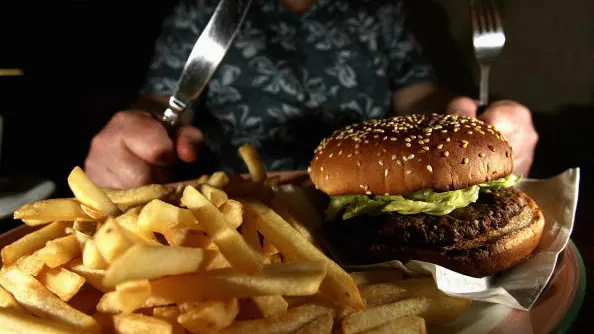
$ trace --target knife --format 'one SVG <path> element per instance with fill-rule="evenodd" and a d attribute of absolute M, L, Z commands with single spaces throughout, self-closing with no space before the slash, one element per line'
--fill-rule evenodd
<path fill-rule="evenodd" d="M 207 25 L 197 40 L 185 64 L 174 93 L 169 99 L 168 108 L 160 115 L 155 115 L 171 133 L 180 123 L 180 117 L 189 103 L 201 94 L 222 60 L 231 44 L 251 5 L 252 0 L 221 0 L 217 6 Z"/>

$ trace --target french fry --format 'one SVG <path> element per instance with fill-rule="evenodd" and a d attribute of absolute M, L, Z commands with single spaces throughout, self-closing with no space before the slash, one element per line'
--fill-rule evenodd
<path fill-rule="evenodd" d="M 139 222 L 139 218 L 141 211 L 144 207 L 138 207 L 129 209 L 121 215 L 115 218 L 115 219 L 119 226 L 130 232 L 131 234 L 140 239 L 145 243 L 148 244 L 160 245 L 154 233 L 149 229 L 145 229 Z"/>
<path fill-rule="evenodd" d="M 178 323 L 177 319 L 180 313 L 179 308 L 175 306 L 164 306 L 162 307 L 157 307 L 153 308 L 153 316 L 167 321 L 172 324 L 173 328 L 173 334 L 185 334 L 186 332 L 184 328 Z"/>
<path fill-rule="evenodd" d="M 37 276 L 45 266 L 45 262 L 43 258 L 40 254 L 40 250 L 37 250 L 32 254 L 19 258 L 16 263 L 17 267 L 27 273 L 33 276 Z"/>
<path fill-rule="evenodd" d="M 125 252 L 128 248 L 132 246 L 135 242 L 129 238 L 132 233 L 126 233 L 124 229 L 116 223 L 115 219 L 108 218 L 107 222 L 99 228 L 94 237 L 95 243 L 97 248 L 106 262 L 111 263 L 118 257 Z"/>
<path fill-rule="evenodd" d="M 243 215 L 244 211 L 241 202 L 235 200 L 229 199 L 222 204 L 219 209 L 225 217 L 232 227 L 237 228 L 243 223 Z"/>
<path fill-rule="evenodd" d="M 179 315 L 177 321 L 185 328 L 189 331 L 197 334 L 217 332 L 231 324 L 239 312 L 238 300 L 235 297 L 227 300 L 217 300 L 204 302 L 186 312 Z"/>
<path fill-rule="evenodd" d="M 105 260 L 99 251 L 96 245 L 94 240 L 90 240 L 85 243 L 82 255 L 82 259 L 84 266 L 90 269 L 105 269 L 108 267 L 108 263 Z"/>
<path fill-rule="evenodd" d="M 398 332 L 404 334 L 425 334 L 427 333 L 425 321 L 423 318 L 416 316 L 403 316 L 395 319 L 385 324 L 371 329 L 362 333 L 369 334 L 390 334 Z"/>
<path fill-rule="evenodd" d="M 17 301 L 28 311 L 39 317 L 60 322 L 64 324 L 72 326 L 83 331 L 98 332 L 100 329 L 98 323 L 91 317 L 75 309 L 46 289 L 39 281 L 15 267 L 5 267 L 0 272 L 0 283 L 6 290 L 10 292 Z"/>
<path fill-rule="evenodd" d="M 81 255 L 80 244 L 74 235 L 69 235 L 64 237 L 58 238 L 47 242 L 45 247 L 39 250 L 39 255 L 44 261 L 46 265 L 51 268 L 55 268 L 60 266 Z"/>
<path fill-rule="evenodd" d="M 121 212 L 119 209 L 110 199 L 87 175 L 80 167 L 76 166 L 69 175 L 67 179 L 69 187 L 77 199 L 83 204 L 90 208 L 98 211 L 107 216 L 114 216 Z"/>
<path fill-rule="evenodd" d="M 184 205 L 190 209 L 192 213 L 205 229 L 209 236 L 232 266 L 238 270 L 248 273 L 256 273 L 261 269 L 263 264 L 261 255 L 248 246 L 237 230 L 233 228 L 223 214 L 203 195 L 193 187 L 186 187 L 183 193 L 181 201 Z"/>
<path fill-rule="evenodd" d="M 109 190 L 103 189 L 103 190 L 112 202 L 118 205 L 129 208 L 143 205 L 155 199 L 163 200 L 173 193 L 174 189 L 165 185 L 157 184 L 151 184 L 136 188 L 123 190 Z"/>
<path fill-rule="evenodd" d="M 251 210 L 257 217 L 257 224 L 258 230 L 276 246 L 282 254 L 296 261 L 321 261 L 327 264 L 328 274 L 321 288 L 329 294 L 330 298 L 340 305 L 360 309 L 364 308 L 364 302 L 360 294 L 357 286 L 350 275 L 318 249 L 310 243 L 281 217 L 272 210 L 263 204 L 254 202 L 245 204 L 246 210 Z"/>
<path fill-rule="evenodd" d="M 198 222 L 190 210 L 181 208 L 159 200 L 153 200 L 143 207 L 138 216 L 137 225 L 140 230 L 146 233 L 158 232 L 162 234 L 174 229 L 188 229 L 205 230 Z"/>
<path fill-rule="evenodd" d="M 113 286 L 127 281 L 147 279 L 152 279 L 165 276 L 176 275 L 201 271 L 208 265 L 209 260 L 214 257 L 215 252 L 198 248 L 166 246 L 133 245 L 114 261 L 110 265 L 106 272 L 103 283 L 107 286 Z"/>
<path fill-rule="evenodd" d="M 361 288 L 361 293 L 365 300 L 367 307 L 372 307 L 395 302 L 404 299 L 412 297 L 424 297 L 437 298 L 445 294 L 439 290 L 431 277 L 422 277 L 420 278 L 412 278 L 380 283 L 371 284 Z"/>
<path fill-rule="evenodd" d="M 57 199 L 48 199 L 26 204 L 17 209 L 13 215 L 14 219 L 19 219 L 31 226 L 46 224 L 57 221 L 90 220 L 90 217 L 82 211 L 79 200 L 67 198 L 59 198 Z"/>
<path fill-rule="evenodd" d="M 294 333 L 297 334 L 328 334 L 332 333 L 334 321 L 333 316 L 329 313 L 325 313 L 304 324 L 304 325 L 298 328 Z"/>
<path fill-rule="evenodd" d="M 110 291 L 104 294 L 98 302 L 96 307 L 98 312 L 109 314 L 115 314 L 133 311 L 144 308 L 166 306 L 172 304 L 169 300 L 162 299 L 151 297 L 145 298 L 139 305 L 140 299 L 144 293 L 148 287 L 144 285 L 145 281 L 135 281 L 133 282 L 129 282 L 122 286 L 119 291 Z"/>
<path fill-rule="evenodd" d="M 23 312 L 8 308 L 0 308 L 0 322 L 2 325 L 3 332 L 8 333 L 47 334 L 45 333 L 60 334 L 70 334 L 76 332 L 78 328 L 57 321 L 36 317 Z"/>
<path fill-rule="evenodd" d="M 253 146 L 247 144 L 239 147 L 239 154 L 248 168 L 252 181 L 256 183 L 262 183 L 266 178 L 266 172 L 259 154 Z"/>
<path fill-rule="evenodd" d="M 225 172 L 220 171 L 216 172 L 215 172 L 209 176 L 207 176 L 206 183 L 214 187 L 221 189 L 225 187 L 230 181 L 229 177 Z"/>
<path fill-rule="evenodd" d="M 162 319 L 150 316 L 139 314 L 118 314 L 113 316 L 114 328 L 117 333 L 124 334 L 173 334 L 173 326 L 168 322 Z"/>
<path fill-rule="evenodd" d="M 254 303 L 257 307 L 260 313 L 264 318 L 281 314 L 287 311 L 288 307 L 287 301 L 280 295 L 276 295 L 272 296 L 257 296 L 251 298 Z"/>
<path fill-rule="evenodd" d="M 219 332 L 221 334 L 249 333 L 254 334 L 279 333 L 290 333 L 297 330 L 309 322 L 325 314 L 332 314 L 332 310 L 326 307 L 313 304 L 306 304 L 288 310 L 286 313 L 276 316 L 260 319 L 240 321 L 236 321 L 230 326 Z"/>
<path fill-rule="evenodd" d="M 105 275 L 105 270 L 99 269 L 91 269 L 83 265 L 81 258 L 76 258 L 65 265 L 64 268 L 65 268 L 85 278 L 86 282 L 96 289 L 103 292 L 107 292 L 111 290 L 111 288 L 104 285 L 103 283 L 103 279 Z"/>
<path fill-rule="evenodd" d="M 25 312 L 25 310 L 14 298 L 10 292 L 9 292 L 1 286 L 0 287 L 0 311 L 2 308 L 11 309 L 21 312 Z"/>
<path fill-rule="evenodd" d="M 68 301 L 76 295 L 86 281 L 83 277 L 73 272 L 63 268 L 46 268 L 41 271 L 37 277 L 40 283 L 44 285 L 48 290 L 52 292 L 64 301 Z"/>
<path fill-rule="evenodd" d="M 354 272 L 349 273 L 357 285 L 362 286 L 371 284 L 397 281 L 403 279 L 403 275 L 401 271 L 393 268 L 383 268 L 379 269 L 373 269 Z"/>
<path fill-rule="evenodd" d="M 96 231 L 97 227 L 97 222 L 93 221 L 77 220 L 75 220 L 72 227 L 75 230 L 90 236 L 93 236 Z"/>
<path fill-rule="evenodd" d="M 201 273 L 170 276 L 150 281 L 151 298 L 170 301 L 172 303 L 193 300 L 210 300 L 234 298 L 244 298 L 258 296 L 283 295 L 283 296 L 312 295 L 318 292 L 320 285 L 326 274 L 325 265 L 318 262 L 266 265 L 261 271 L 255 274 L 238 273 L 231 268 L 213 270 Z M 188 286 L 199 286 L 201 289 L 187 289 Z"/>
<path fill-rule="evenodd" d="M 66 235 L 66 228 L 72 225 L 71 223 L 65 222 L 54 222 L 26 235 L 14 242 L 2 248 L 1 253 L 2 261 L 5 266 L 13 264 L 20 258 L 24 256 L 29 255 L 45 246 L 45 244 L 49 241 Z"/>
<path fill-rule="evenodd" d="M 200 191 L 215 207 L 219 208 L 229 199 L 227 194 L 222 190 L 206 183 L 200 186 Z"/>

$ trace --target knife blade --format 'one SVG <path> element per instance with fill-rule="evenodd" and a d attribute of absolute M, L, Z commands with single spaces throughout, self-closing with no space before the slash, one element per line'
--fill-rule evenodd
<path fill-rule="evenodd" d="M 169 99 L 168 107 L 159 117 L 162 123 L 171 131 L 179 125 L 181 115 L 186 109 L 187 105 L 201 94 L 227 52 L 251 5 L 252 0 L 221 0 L 215 9 L 208 23 L 198 38 L 185 64 L 177 84 L 177 88 Z"/>

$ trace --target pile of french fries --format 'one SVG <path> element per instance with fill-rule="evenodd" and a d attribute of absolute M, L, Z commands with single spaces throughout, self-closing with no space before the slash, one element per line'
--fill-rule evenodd
<path fill-rule="evenodd" d="M 284 333 L 425 333 L 428 325 L 452 321 L 459 317 L 470 304 L 469 300 L 447 296 L 438 290 L 430 277 L 406 278 L 396 269 L 381 269 L 348 273 L 326 255 L 311 233 L 312 226 L 320 223 L 321 219 L 311 214 L 313 206 L 302 196 L 292 201 L 275 194 L 278 178 L 268 177 L 256 151 L 250 146 L 242 146 L 239 151 L 250 172 L 249 177 L 231 176 L 218 172 L 183 183 L 146 186 L 128 190 L 103 189 L 94 184 L 81 168 L 75 167 L 67 178 L 74 197 L 49 199 L 23 205 L 13 216 L 36 229 L 1 250 L 2 266 L 0 273 L 0 329 L 13 333 Z"/>

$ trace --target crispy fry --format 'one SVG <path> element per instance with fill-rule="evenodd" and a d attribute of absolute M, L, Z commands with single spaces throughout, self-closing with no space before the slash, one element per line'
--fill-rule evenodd
<path fill-rule="evenodd" d="M 14 298 L 10 292 L 9 292 L 1 286 L 0 287 L 0 310 L 3 308 L 12 309 L 16 311 L 25 312 L 25 310 Z"/>
<path fill-rule="evenodd" d="M 227 194 L 222 190 L 208 184 L 202 184 L 200 187 L 200 191 L 215 207 L 219 208 L 229 199 Z"/>
<path fill-rule="evenodd" d="M 58 238 L 47 242 L 45 247 L 39 250 L 39 255 L 48 267 L 53 268 L 60 266 L 81 255 L 80 244 L 74 235 L 69 235 L 64 237 Z"/>
<path fill-rule="evenodd" d="M 65 302 L 54 295 L 43 286 L 39 281 L 15 267 L 7 267 L 0 270 L 0 284 L 13 295 L 16 300 L 31 313 L 42 318 L 57 321 L 75 327 L 80 330 L 95 332 L 99 332 L 99 325 L 93 318 L 73 308 Z"/>
<path fill-rule="evenodd" d="M 328 293 L 331 299 L 338 303 L 339 305 L 352 307 L 356 309 L 362 309 L 364 306 L 364 302 L 354 281 L 344 270 L 317 248 L 310 243 L 281 217 L 272 210 L 263 204 L 252 202 L 245 205 L 246 209 L 258 215 L 257 224 L 258 229 L 264 236 L 264 238 L 269 238 L 281 252 L 284 255 L 296 261 L 321 261 L 327 264 L 328 274 L 321 288 Z"/>
<path fill-rule="evenodd" d="M 17 262 L 18 259 L 24 256 L 29 255 L 45 246 L 45 244 L 49 241 L 66 235 L 66 228 L 72 225 L 71 223 L 65 222 L 54 222 L 24 236 L 11 244 L 4 247 L 1 251 L 2 260 L 3 264 L 7 266 Z"/>
<path fill-rule="evenodd" d="M 63 198 L 58 199 L 48 199 L 26 204 L 15 211 L 13 215 L 15 219 L 19 219 L 31 226 L 45 224 L 57 221 L 91 220 L 89 219 L 91 218 L 82 211 L 79 201 L 75 199 Z"/>
<path fill-rule="evenodd" d="M 36 317 L 23 312 L 8 308 L 0 308 L 0 322 L 2 325 L 2 329 L 7 333 L 47 334 L 45 333 L 60 334 L 70 334 L 76 332 L 77 328 L 58 321 Z"/>
<path fill-rule="evenodd" d="M 123 334 L 173 334 L 173 326 L 168 322 L 162 319 L 150 316 L 139 314 L 119 314 L 113 316 L 114 324 L 114 328 L 118 333 Z"/>
<path fill-rule="evenodd" d="M 181 201 L 184 205 L 190 209 L 194 215 L 205 229 L 208 234 L 231 265 L 238 270 L 249 273 L 257 273 L 262 267 L 262 257 L 250 247 L 248 245 L 236 229 L 234 229 L 222 213 L 203 195 L 193 187 L 186 187 L 183 194 Z"/>
<path fill-rule="evenodd" d="M 205 182 L 210 185 L 217 188 L 221 189 L 225 187 L 230 181 L 229 177 L 225 172 L 220 171 L 216 172 L 215 172 L 208 177 Z"/>
<path fill-rule="evenodd" d="M 155 199 L 163 200 L 173 193 L 174 189 L 165 185 L 157 184 L 149 184 L 151 185 L 142 186 L 137 188 L 122 190 L 110 190 L 102 189 L 114 204 L 130 208 L 143 205 Z"/>
<path fill-rule="evenodd" d="M 239 147 L 239 153 L 244 162 L 247 166 L 251 177 L 253 182 L 260 183 L 264 182 L 266 178 L 266 172 L 263 164 L 259 154 L 253 146 L 247 144 Z"/>
<path fill-rule="evenodd" d="M 87 175 L 80 167 L 76 166 L 71 172 L 67 178 L 70 189 L 78 200 L 83 204 L 94 210 L 95 210 L 106 216 L 114 216 L 121 212 L 119 209 L 110 199 Z"/>
<path fill-rule="evenodd" d="M 235 297 L 228 300 L 207 301 L 178 316 L 178 322 L 190 332 L 199 334 L 216 332 L 230 325 L 238 314 L 239 310 L 238 300 Z"/>
<path fill-rule="evenodd" d="M 83 277 L 73 272 L 63 268 L 46 268 L 41 271 L 37 277 L 40 283 L 44 285 L 48 289 L 63 300 L 68 301 L 76 295 L 86 281 Z"/>

